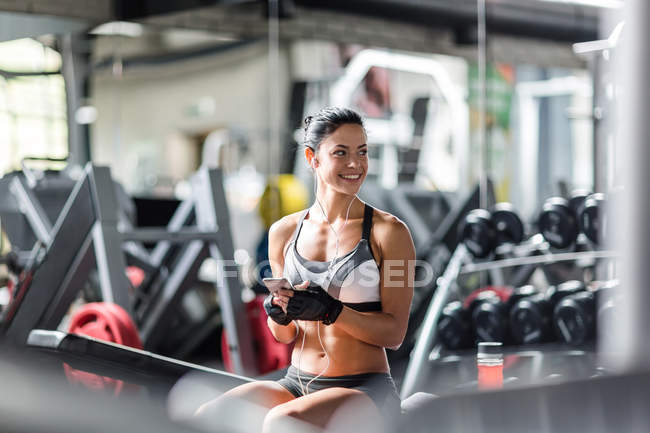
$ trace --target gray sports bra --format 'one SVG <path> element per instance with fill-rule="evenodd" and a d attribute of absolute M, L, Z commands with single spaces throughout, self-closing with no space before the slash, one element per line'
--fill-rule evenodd
<path fill-rule="evenodd" d="M 323 288 L 332 296 L 342 301 L 345 305 L 358 311 L 381 311 L 380 284 L 380 272 L 372 253 L 369 241 L 370 232 L 372 225 L 373 207 L 365 205 L 362 233 L 362 237 L 354 249 L 342 257 L 337 258 L 330 276 L 328 269 L 331 262 L 311 261 L 306 259 L 299 254 L 296 246 L 303 222 L 308 213 L 308 209 L 304 212 L 298 223 L 290 244 L 285 255 L 283 275 L 295 285 L 307 280 Z"/>

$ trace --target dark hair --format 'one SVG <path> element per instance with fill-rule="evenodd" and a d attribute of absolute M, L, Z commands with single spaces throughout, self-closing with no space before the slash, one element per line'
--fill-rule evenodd
<path fill-rule="evenodd" d="M 353 110 L 347 108 L 335 107 L 325 107 L 313 116 L 307 116 L 304 121 L 305 127 L 304 145 L 316 151 L 322 141 L 344 124 L 355 124 L 364 127 L 363 121 L 360 115 Z"/>

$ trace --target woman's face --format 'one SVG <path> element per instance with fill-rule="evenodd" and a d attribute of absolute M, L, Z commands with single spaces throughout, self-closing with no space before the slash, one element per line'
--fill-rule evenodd
<path fill-rule="evenodd" d="M 368 166 L 366 135 L 363 127 L 356 124 L 344 124 L 337 129 L 322 141 L 315 156 L 317 163 L 315 169 L 320 178 L 332 188 L 339 192 L 352 195 L 358 192 L 367 174 Z"/>

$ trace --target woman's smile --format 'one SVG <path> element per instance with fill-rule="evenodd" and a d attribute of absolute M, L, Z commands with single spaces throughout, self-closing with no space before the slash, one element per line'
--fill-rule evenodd
<path fill-rule="evenodd" d="M 340 177 L 348 181 L 350 181 L 354 182 L 360 180 L 362 176 L 363 175 L 359 173 L 357 174 L 339 174 L 339 178 Z"/>

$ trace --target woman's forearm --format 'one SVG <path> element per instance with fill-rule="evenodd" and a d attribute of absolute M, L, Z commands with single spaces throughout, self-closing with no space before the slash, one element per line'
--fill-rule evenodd
<path fill-rule="evenodd" d="M 297 335 L 297 328 L 295 322 L 292 322 L 285 326 L 274 322 L 271 318 L 267 318 L 267 324 L 269 328 L 275 339 L 279 342 L 286 344 L 293 342 Z"/>
<path fill-rule="evenodd" d="M 341 313 L 333 325 L 345 331 L 352 336 L 366 343 L 382 347 L 394 349 L 398 348 L 401 344 L 405 336 L 406 326 L 402 326 L 394 316 L 390 314 L 381 312 L 359 312 L 348 307 L 344 307 Z"/>

